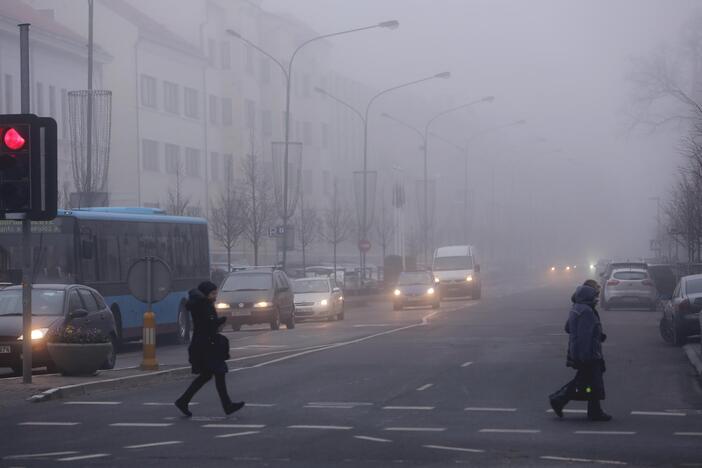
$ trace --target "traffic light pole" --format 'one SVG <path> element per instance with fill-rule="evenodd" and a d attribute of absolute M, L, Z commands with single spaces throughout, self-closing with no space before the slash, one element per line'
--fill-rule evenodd
<path fill-rule="evenodd" d="M 22 356 L 23 374 L 23 383 L 28 384 L 32 383 L 32 319 L 31 296 L 32 285 L 31 270 L 31 221 L 27 219 L 22 219 L 23 272 L 22 276 L 23 330 Z M 30 87 L 29 64 L 29 30 L 30 24 L 19 24 L 20 34 L 20 73 L 21 95 L 21 113 L 26 114 L 30 113 Z"/>

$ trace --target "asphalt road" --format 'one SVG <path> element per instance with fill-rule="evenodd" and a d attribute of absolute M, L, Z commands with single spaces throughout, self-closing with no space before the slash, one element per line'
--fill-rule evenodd
<path fill-rule="evenodd" d="M 248 406 L 230 418 L 223 417 L 212 383 L 196 395 L 192 419 L 181 418 L 171 403 L 187 385 L 187 380 L 92 395 L 79 401 L 57 401 L 10 408 L 3 414 L 0 429 L 1 466 L 54 466 L 58 460 L 72 465 L 131 466 L 420 466 L 569 466 L 581 464 L 627 464 L 631 466 L 702 466 L 702 390 L 680 349 L 664 345 L 657 333 L 657 313 L 621 309 L 602 313 L 608 340 L 604 347 L 608 364 L 606 409 L 615 419 L 608 423 L 586 421 L 583 403 L 572 403 L 563 421 L 548 412 L 547 395 L 571 378 L 572 372 L 564 366 L 565 337 L 563 330 L 573 281 L 508 295 L 488 294 L 480 302 L 461 300 L 444 302 L 438 312 L 427 308 L 394 313 L 386 303 L 348 312 L 345 322 L 306 324 L 291 331 L 270 332 L 263 329 L 232 335 L 232 356 L 245 358 L 231 366 L 228 382 L 232 398 L 246 400 Z"/>

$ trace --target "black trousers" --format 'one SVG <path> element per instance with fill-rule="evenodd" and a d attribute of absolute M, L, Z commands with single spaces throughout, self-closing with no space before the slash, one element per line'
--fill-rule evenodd
<path fill-rule="evenodd" d="M 195 394 L 214 376 L 216 388 L 222 405 L 225 410 L 231 403 L 231 401 L 227 391 L 225 373 L 220 373 L 204 372 L 197 376 L 179 399 L 182 402 L 189 403 Z"/>

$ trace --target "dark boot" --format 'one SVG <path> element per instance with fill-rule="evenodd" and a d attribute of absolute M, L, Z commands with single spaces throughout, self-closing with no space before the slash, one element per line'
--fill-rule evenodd
<path fill-rule="evenodd" d="M 612 416 L 604 412 L 601 407 L 599 400 L 589 400 L 588 403 L 587 415 L 589 420 L 594 421 L 610 421 L 612 418 Z"/>
<path fill-rule="evenodd" d="M 569 400 L 565 400 L 553 397 L 553 395 L 549 397 L 550 405 L 554 412 L 559 418 L 563 418 L 563 409 Z"/>
<path fill-rule="evenodd" d="M 182 396 L 175 401 L 175 406 L 187 417 L 193 416 L 188 407 L 189 403 L 194 395 L 199 391 L 202 386 L 210 380 L 212 376 L 211 374 L 203 373 L 193 380 Z"/>

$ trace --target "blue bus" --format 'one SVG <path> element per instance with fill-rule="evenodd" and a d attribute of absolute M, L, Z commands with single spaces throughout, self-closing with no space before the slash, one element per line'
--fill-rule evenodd
<path fill-rule="evenodd" d="M 190 319 L 184 306 L 188 290 L 209 277 L 209 253 L 207 220 L 200 218 L 165 215 L 162 210 L 149 208 L 124 208 L 111 207 L 61 210 L 53 221 L 32 222 L 33 283 L 76 283 L 89 286 L 101 292 L 114 315 L 120 341 L 141 340 L 143 315 L 147 306 L 130 295 L 127 284 L 127 272 L 135 261 L 145 256 L 158 256 L 170 266 L 172 274 L 171 294 L 153 306 L 157 322 L 157 333 L 170 335 L 176 342 L 187 343 L 190 335 Z M 21 223 L 14 221 L 0 221 L 0 282 L 17 283 L 21 281 L 22 256 Z"/>

